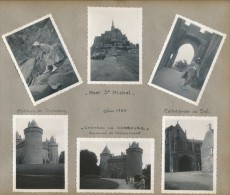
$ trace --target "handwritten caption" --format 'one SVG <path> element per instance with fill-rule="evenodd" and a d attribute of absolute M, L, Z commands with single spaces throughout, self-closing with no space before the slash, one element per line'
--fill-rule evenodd
<path fill-rule="evenodd" d="M 17 109 L 17 113 L 20 114 L 27 113 L 34 114 L 39 113 L 37 114 L 46 113 L 53 113 L 66 114 L 67 112 L 66 110 L 62 109 L 51 109 L 45 108 L 47 109 Z"/>
<path fill-rule="evenodd" d="M 144 131 L 149 131 L 149 128 L 141 126 L 134 126 L 130 125 L 132 126 L 85 126 L 81 127 L 81 130 L 84 131 L 88 131 L 88 134 L 91 135 L 125 135 L 139 135 Z"/>
<path fill-rule="evenodd" d="M 165 108 L 164 111 L 164 113 L 169 114 L 209 114 L 210 112 L 208 108 L 203 108 L 191 110 L 183 109 L 171 109 Z"/>
<path fill-rule="evenodd" d="M 136 94 L 134 93 L 130 90 L 99 90 L 95 91 L 91 90 L 85 93 L 86 96 L 92 96 L 105 95 L 124 96 L 131 96 Z"/>

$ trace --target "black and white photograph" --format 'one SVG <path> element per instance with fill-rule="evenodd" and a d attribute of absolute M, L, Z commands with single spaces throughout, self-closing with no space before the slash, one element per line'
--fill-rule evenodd
<path fill-rule="evenodd" d="M 90 192 L 113 193 L 153 193 L 154 189 L 153 190 L 154 182 L 153 180 L 154 176 L 154 139 L 152 138 L 145 139 L 135 138 L 77 138 L 77 192 Z"/>
<path fill-rule="evenodd" d="M 68 137 L 68 115 L 14 115 L 13 118 L 13 192 L 67 192 L 68 176 Z"/>
<path fill-rule="evenodd" d="M 142 8 L 97 7 L 88 7 L 88 84 L 142 84 Z"/>
<path fill-rule="evenodd" d="M 176 16 L 173 23 L 162 50 L 149 81 L 149 85 L 186 101 L 195 105 L 198 105 L 211 73 L 225 39 L 226 35 L 189 19 L 179 15 Z"/>
<path fill-rule="evenodd" d="M 162 180 L 161 187 L 162 193 L 206 193 L 211 194 L 216 193 L 216 165 L 217 143 L 217 117 L 192 117 L 170 116 L 163 116 L 162 141 Z"/>
<path fill-rule="evenodd" d="M 70 89 L 82 83 L 81 79 L 72 59 L 69 54 L 61 35 L 53 19 L 52 15 L 48 15 L 41 18 L 2 36 L 5 43 L 18 72 L 24 84 L 34 106 Z"/>

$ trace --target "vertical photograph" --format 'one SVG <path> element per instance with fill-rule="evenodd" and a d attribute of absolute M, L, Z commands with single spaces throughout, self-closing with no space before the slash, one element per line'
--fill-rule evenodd
<path fill-rule="evenodd" d="M 88 7 L 88 84 L 142 84 L 142 8 L 130 8 L 108 7 Z"/>
<path fill-rule="evenodd" d="M 195 117 L 163 116 L 162 143 L 162 181 L 161 185 L 162 193 L 206 193 L 211 194 L 216 193 L 216 175 L 217 141 L 217 117 Z"/>
<path fill-rule="evenodd" d="M 77 138 L 77 192 L 87 192 L 116 193 L 153 193 L 154 181 L 153 182 L 154 174 L 154 139 L 126 138 Z"/>
<path fill-rule="evenodd" d="M 182 16 L 176 15 L 169 33 L 149 81 L 149 85 L 186 101 L 195 105 L 198 105 L 211 73 L 225 39 L 226 35 Z"/>
<path fill-rule="evenodd" d="M 5 43 L 18 72 L 22 80 L 34 106 L 49 99 L 74 87 L 81 84 L 82 82 L 74 63 L 67 49 L 60 33 L 51 14 L 50 14 L 17 29 L 2 36 Z"/>
<path fill-rule="evenodd" d="M 68 155 L 68 116 L 64 115 L 14 115 L 13 118 L 13 192 L 67 192 L 68 175 L 67 172 L 68 163 L 67 159 Z"/>

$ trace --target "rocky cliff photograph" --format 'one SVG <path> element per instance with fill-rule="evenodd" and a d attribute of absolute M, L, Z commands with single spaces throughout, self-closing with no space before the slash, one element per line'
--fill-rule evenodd
<path fill-rule="evenodd" d="M 48 15 L 11 32 L 4 35 L 3 36 L 4 41 L 13 60 L 30 97 L 34 105 L 36 105 L 69 89 L 81 84 L 81 79 L 71 58 L 64 43 L 52 16 Z"/>
<path fill-rule="evenodd" d="M 120 84 L 124 83 L 131 84 L 140 84 L 142 81 L 142 8 L 109 8 L 89 7 L 88 10 L 88 84 L 98 84 L 102 83 L 111 84 Z"/>

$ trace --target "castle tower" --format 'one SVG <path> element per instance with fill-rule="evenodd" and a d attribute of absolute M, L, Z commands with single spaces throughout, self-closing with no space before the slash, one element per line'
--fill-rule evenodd
<path fill-rule="evenodd" d="M 142 173 L 142 159 L 143 149 L 140 148 L 138 143 L 137 142 L 133 142 L 126 151 L 127 156 L 126 161 L 127 173 L 127 177 L 132 177 L 136 175 L 141 175 Z"/>
<path fill-rule="evenodd" d="M 107 144 L 104 149 L 100 155 L 100 175 L 103 177 L 110 177 L 109 174 L 108 165 L 108 161 L 111 157 L 112 156 L 109 149 L 108 150 Z"/>
<path fill-rule="evenodd" d="M 204 140 L 201 147 L 201 167 L 202 171 L 213 171 L 213 158 L 214 152 L 213 154 L 214 144 L 214 131 L 211 126 L 211 124 L 209 124 L 209 128 L 205 135 Z"/>
<path fill-rule="evenodd" d="M 57 145 L 56 141 L 53 136 L 51 136 L 49 146 L 49 157 L 50 163 L 55 164 L 59 163 L 58 162 L 58 143 Z"/>
<path fill-rule="evenodd" d="M 43 158 L 42 154 L 43 150 L 42 143 L 42 139 L 43 129 L 42 129 L 39 127 L 38 126 L 34 120 L 32 120 L 32 121 L 28 123 L 28 127 L 25 130 L 24 128 L 25 140 L 25 144 L 23 154 L 24 152 L 24 157 L 22 163 L 25 164 L 42 164 L 43 162 Z"/>

